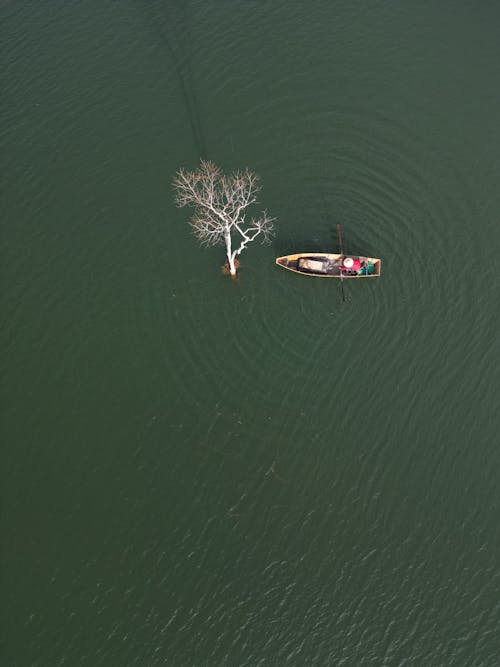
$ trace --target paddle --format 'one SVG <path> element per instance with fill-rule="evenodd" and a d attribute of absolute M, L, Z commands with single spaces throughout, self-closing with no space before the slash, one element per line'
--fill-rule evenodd
<path fill-rule="evenodd" d="M 337 224 L 337 228 L 339 243 L 339 247 L 341 255 L 343 255 L 343 246 L 341 232 L 340 224 Z M 342 303 L 344 303 L 346 299 L 345 300 L 345 295 L 343 281 L 343 277 L 342 266 L 340 269 L 341 285 L 342 299 Z"/>

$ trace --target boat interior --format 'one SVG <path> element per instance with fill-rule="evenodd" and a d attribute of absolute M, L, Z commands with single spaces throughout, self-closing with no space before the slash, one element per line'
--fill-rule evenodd
<path fill-rule="evenodd" d="M 343 262 L 346 256 L 342 255 L 333 256 L 311 254 L 306 256 L 291 256 L 280 258 L 279 263 L 286 268 L 302 273 L 313 275 L 334 276 L 352 277 L 373 276 L 380 275 L 380 261 L 375 259 L 369 258 L 350 256 L 359 261 L 360 267 L 354 270 L 343 268 Z"/>

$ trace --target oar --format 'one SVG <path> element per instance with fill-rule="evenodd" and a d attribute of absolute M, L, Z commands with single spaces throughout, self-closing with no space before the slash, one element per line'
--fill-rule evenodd
<path fill-rule="evenodd" d="M 341 232 L 340 224 L 337 224 L 338 237 L 339 241 L 339 247 L 341 255 L 343 255 L 343 246 Z M 346 301 L 345 296 L 343 281 L 343 277 L 342 266 L 340 269 L 341 284 L 342 300 L 343 304 Z"/>

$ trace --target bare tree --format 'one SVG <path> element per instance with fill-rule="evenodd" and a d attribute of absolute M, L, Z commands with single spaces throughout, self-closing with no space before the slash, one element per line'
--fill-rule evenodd
<path fill-rule="evenodd" d="M 263 211 L 260 217 L 245 221 L 246 208 L 257 201 L 256 195 L 260 190 L 259 177 L 247 169 L 243 172 L 238 171 L 228 176 L 224 175 L 218 167 L 211 162 L 202 160 L 199 168 L 192 172 L 180 169 L 174 178 L 173 185 L 176 194 L 175 201 L 178 207 L 190 206 L 194 207 L 194 213 L 190 221 L 191 228 L 201 244 L 207 246 L 225 244 L 229 270 L 232 276 L 236 275 L 237 258 L 250 242 L 260 236 L 264 242 L 272 235 L 275 219 L 268 216 L 267 212 Z"/>

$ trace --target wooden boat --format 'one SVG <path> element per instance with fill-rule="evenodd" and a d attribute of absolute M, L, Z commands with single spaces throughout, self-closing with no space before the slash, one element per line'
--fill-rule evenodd
<path fill-rule="evenodd" d="M 301 274 L 320 277 L 343 278 L 368 278 L 380 276 L 381 272 L 381 260 L 377 258 L 340 254 L 319 253 L 297 253 L 276 258 L 276 264 L 291 271 Z"/>

